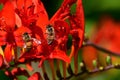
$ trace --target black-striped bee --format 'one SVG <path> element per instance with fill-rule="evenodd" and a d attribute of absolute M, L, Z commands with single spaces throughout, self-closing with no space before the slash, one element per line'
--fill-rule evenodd
<path fill-rule="evenodd" d="M 26 31 L 23 35 L 23 39 L 25 43 L 24 46 L 25 47 L 23 47 L 25 52 L 29 52 L 33 46 L 33 42 L 37 43 L 38 45 L 41 44 L 41 41 L 37 39 L 33 38 L 31 38 L 31 37 Z"/>
<path fill-rule="evenodd" d="M 54 28 L 50 25 L 49 24 L 46 28 L 47 40 L 48 44 L 50 44 L 54 41 L 55 37 L 55 32 Z"/>

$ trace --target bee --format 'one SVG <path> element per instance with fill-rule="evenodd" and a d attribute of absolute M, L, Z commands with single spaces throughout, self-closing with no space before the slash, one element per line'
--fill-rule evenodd
<path fill-rule="evenodd" d="M 49 24 L 46 28 L 47 40 L 48 44 L 50 44 L 54 41 L 55 37 L 55 32 L 54 28 L 50 25 Z"/>
<path fill-rule="evenodd" d="M 29 52 L 32 48 L 33 46 L 33 42 L 37 43 L 38 45 L 41 44 L 41 41 L 35 38 L 33 38 L 28 34 L 30 33 L 25 32 L 22 36 L 23 38 L 24 43 L 25 41 L 24 47 L 23 47 L 25 52 Z"/>
<path fill-rule="evenodd" d="M 22 35 L 24 43 L 24 47 L 23 47 L 25 52 L 29 52 L 31 50 L 33 43 L 30 35 L 26 32 Z"/>

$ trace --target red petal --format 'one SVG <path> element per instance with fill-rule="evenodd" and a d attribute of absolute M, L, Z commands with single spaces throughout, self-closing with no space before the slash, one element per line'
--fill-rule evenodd
<path fill-rule="evenodd" d="M 29 6 L 30 7 L 32 4 L 32 0 L 23 0 L 25 1 L 24 5 L 25 3 L 25 10 L 27 10 Z"/>
<path fill-rule="evenodd" d="M 4 22 L 8 25 L 6 26 L 7 28 L 5 29 L 10 30 L 8 29 L 13 30 L 14 29 L 15 23 L 15 16 L 14 7 L 12 3 L 8 1 L 4 6 L 1 12 L 2 18 L 6 21 Z"/>
<path fill-rule="evenodd" d="M 27 63 L 26 66 L 29 71 L 33 71 L 34 70 L 31 64 L 32 63 Z"/>
<path fill-rule="evenodd" d="M 3 57 L 0 53 L 0 68 L 2 66 L 3 62 Z"/>
<path fill-rule="evenodd" d="M 17 26 L 17 27 L 21 27 L 22 26 L 22 22 L 20 18 L 16 13 L 15 16 L 16 22 L 15 22 Z"/>
<path fill-rule="evenodd" d="M 48 23 L 48 15 L 41 1 L 40 3 L 37 7 L 36 11 L 34 12 L 37 12 L 39 17 L 37 21 L 37 25 L 42 28 L 43 32 L 44 31 L 46 30 L 46 26 Z"/>
<path fill-rule="evenodd" d="M 45 39 L 43 35 L 44 34 L 41 28 L 42 27 L 36 26 L 32 27 L 30 29 L 33 33 L 35 36 L 34 37 L 38 39 L 45 40 Z"/>
<path fill-rule="evenodd" d="M 0 0 L 0 4 L 4 3 L 2 4 L 4 4 L 9 0 Z"/>
<path fill-rule="evenodd" d="M 13 68 L 11 71 L 12 76 L 21 75 L 27 75 L 28 73 L 25 69 L 20 67 L 15 67 L 17 68 Z"/>
<path fill-rule="evenodd" d="M 41 77 L 40 73 L 37 72 L 35 73 L 30 77 L 29 76 L 28 80 L 40 80 L 41 78 Z"/>
<path fill-rule="evenodd" d="M 5 58 L 8 63 L 12 60 L 13 57 L 12 52 L 12 47 L 13 49 L 12 45 L 8 44 L 7 45 L 5 48 L 4 54 Z"/>
<path fill-rule="evenodd" d="M 33 48 L 28 52 L 24 52 L 21 54 L 19 59 L 25 58 L 26 59 L 31 59 L 36 58 L 36 54 L 38 53 L 36 48 L 33 49 Z"/>
<path fill-rule="evenodd" d="M 60 20 L 58 20 L 54 22 L 54 28 L 56 32 L 55 33 L 57 38 L 63 37 L 64 36 L 68 36 L 70 28 L 68 24 L 67 23 L 67 22 Z"/>
<path fill-rule="evenodd" d="M 17 0 L 16 5 L 17 3 L 17 8 L 19 9 L 23 8 L 25 0 Z"/>
<path fill-rule="evenodd" d="M 40 8 L 39 8 L 41 5 L 40 4 L 41 4 L 40 0 L 32 0 L 35 6 L 35 9 L 34 9 L 34 14 L 39 13 Z M 39 4 L 40 3 L 40 4 Z M 43 5 L 42 6 L 43 6 Z M 47 13 L 46 13 L 47 14 Z"/>
<path fill-rule="evenodd" d="M 62 20 L 66 19 L 66 16 L 67 18 L 70 12 L 70 8 L 72 4 L 76 2 L 76 0 L 64 0 L 61 6 L 50 20 L 51 24 L 52 23 L 56 20 Z"/>
<path fill-rule="evenodd" d="M 70 61 L 69 57 L 65 54 L 66 53 L 60 50 L 55 50 L 50 54 L 50 58 L 53 59 L 55 58 L 58 59 L 62 60 L 68 63 L 70 63 Z"/>
<path fill-rule="evenodd" d="M 76 9 L 77 7 L 76 12 L 77 23 L 78 23 L 80 28 L 84 31 L 84 25 L 85 27 L 84 22 L 84 13 L 82 4 L 82 0 L 77 0 L 77 5 Z"/>
<path fill-rule="evenodd" d="M 13 68 L 12 72 L 11 70 L 12 75 L 14 75 L 18 72 L 18 68 Z"/>
<path fill-rule="evenodd" d="M 78 28 L 79 34 L 79 38 L 81 39 L 79 45 L 79 49 L 81 47 L 84 39 L 84 31 L 80 29 L 80 31 Z"/>
<path fill-rule="evenodd" d="M 3 31 L 0 30 L 0 46 L 3 45 L 7 44 L 6 43 L 7 32 Z"/>
<path fill-rule="evenodd" d="M 78 0 L 64 0 L 64 3 L 62 5 L 64 6 L 71 5 L 77 1 Z"/>
<path fill-rule="evenodd" d="M 70 16 L 70 21 L 73 32 L 72 36 L 73 36 L 76 42 L 75 43 L 75 44 L 79 44 L 78 47 L 80 48 L 82 44 L 84 36 L 84 16 L 82 4 L 82 0 L 78 0 L 77 3 L 77 8 L 76 6 L 77 10 L 76 8 L 76 14 L 72 16 Z"/>

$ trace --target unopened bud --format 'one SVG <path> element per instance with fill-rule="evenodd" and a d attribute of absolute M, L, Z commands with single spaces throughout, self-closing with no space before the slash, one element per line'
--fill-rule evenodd
<path fill-rule="evenodd" d="M 96 60 L 92 60 L 94 61 L 92 62 L 94 67 L 97 68 L 97 61 Z"/>
<path fill-rule="evenodd" d="M 110 65 L 111 63 L 111 58 L 112 57 L 108 56 L 107 55 L 106 60 L 107 65 Z"/>
<path fill-rule="evenodd" d="M 102 71 L 104 70 L 104 67 L 100 66 L 102 67 L 99 67 L 99 70 Z"/>

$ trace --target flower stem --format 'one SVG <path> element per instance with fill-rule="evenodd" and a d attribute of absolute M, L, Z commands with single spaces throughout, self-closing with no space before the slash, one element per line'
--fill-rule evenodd
<path fill-rule="evenodd" d="M 43 62 L 42 69 L 43 75 L 45 80 L 49 80 L 48 76 L 46 72 L 46 70 Z"/>
<path fill-rule="evenodd" d="M 101 47 L 89 41 L 85 42 L 85 44 L 81 47 L 91 46 L 98 50 L 106 53 L 109 54 L 119 57 L 117 56 L 120 56 L 120 53 L 113 52 L 104 48 Z"/>
<path fill-rule="evenodd" d="M 56 73 L 57 77 L 61 79 L 62 77 L 61 73 L 60 72 L 60 60 L 57 60 L 56 66 L 57 68 Z"/>
<path fill-rule="evenodd" d="M 76 50 L 74 45 L 72 45 L 71 50 L 70 57 L 69 55 L 70 61 L 74 55 L 74 71 L 76 75 L 78 72 L 78 49 L 76 47 Z M 68 68 L 68 63 L 67 66 Z"/>
<path fill-rule="evenodd" d="M 78 72 L 78 55 L 75 50 L 74 59 L 74 74 L 76 75 Z"/>
<path fill-rule="evenodd" d="M 56 74 L 54 66 L 54 61 L 53 60 L 49 60 L 50 67 L 52 71 L 52 80 L 56 80 L 55 75 L 56 77 Z"/>
<path fill-rule="evenodd" d="M 63 70 L 63 76 L 65 79 L 66 75 L 67 67 L 65 62 L 62 62 Z"/>
<path fill-rule="evenodd" d="M 75 50 L 74 45 L 72 45 L 71 48 L 71 52 L 69 57 L 70 59 L 71 60 L 74 54 L 74 48 Z"/>

